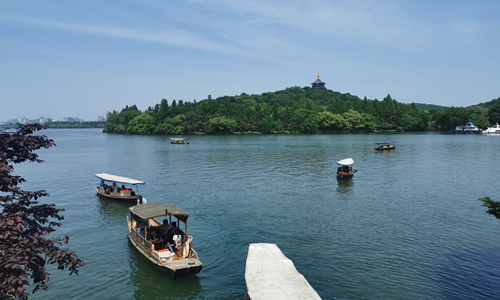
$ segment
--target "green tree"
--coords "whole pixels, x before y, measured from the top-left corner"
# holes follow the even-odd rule
[[[436,120],[436,124],[442,129],[445,130],[449,130],[454,129],[457,125],[463,126],[468,122],[470,118],[470,114],[468,109],[460,107],[450,107],[442,112],[441,116]]]
[[[318,116],[320,127],[320,129],[324,131],[325,132],[337,131],[342,130],[347,127],[347,123],[343,116],[339,114],[334,114],[329,111],[318,112]]]
[[[211,118],[207,123],[206,121],[205,130],[206,133],[221,134],[228,134],[233,132],[236,127],[236,122],[223,116],[224,117],[217,117]]]
[[[139,115],[129,122],[129,127],[128,125],[127,133],[132,134],[139,134],[146,135],[151,134],[154,132],[155,128],[154,119],[151,115],[146,113],[146,114]]]
[[[487,112],[488,119],[491,125],[494,125],[500,123],[500,104],[490,107],[488,113]]]
[[[364,128],[365,126],[364,121],[364,117],[358,112],[353,110],[349,110],[349,111],[344,113],[343,116],[346,121],[346,128],[350,129],[351,130],[359,130]]]
[[[494,201],[492,200],[488,197],[484,197],[482,198],[478,198],[478,200],[482,201],[484,206],[488,208],[487,213],[494,215],[497,219],[500,219],[500,202]]]
[[[35,286],[33,293],[37,292],[40,288],[46,290],[50,274],[45,271],[46,264],[57,264],[59,269],[63,270],[67,268],[72,273],[78,274],[78,267],[85,264],[74,253],[67,249],[59,248],[62,243],[67,243],[69,238],[47,238],[52,233],[62,224],[58,222],[64,218],[61,214],[64,209],[56,208],[54,204],[39,204],[39,198],[49,196],[45,190],[33,191],[23,191],[18,185],[27,181],[23,177],[10,174],[14,169],[13,165],[27,161],[42,163],[35,151],[41,148],[49,148],[55,145],[53,140],[49,139],[44,135],[32,135],[37,131],[48,128],[37,124],[21,125],[15,132],[4,130],[0,130],[0,203],[2,210],[0,216],[0,297],[7,298],[27,299],[29,294],[26,288],[32,281]]]

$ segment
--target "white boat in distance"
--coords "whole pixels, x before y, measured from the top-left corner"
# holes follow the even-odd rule
[[[481,132],[484,134],[491,135],[500,135],[500,126],[498,123],[493,127],[489,127]]]
[[[352,177],[357,170],[353,170],[352,166],[354,162],[352,158],[347,158],[337,162],[338,166],[337,172],[337,176],[340,178],[345,178]]]
[[[481,129],[476,126],[471,122],[467,122],[465,126],[456,126],[454,130],[451,131],[457,132],[474,133],[480,133],[481,131]]]

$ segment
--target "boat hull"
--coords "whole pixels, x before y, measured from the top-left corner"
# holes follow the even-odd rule
[[[100,195],[109,198],[123,200],[127,201],[131,201],[136,202],[139,196],[138,195],[128,196],[121,196],[120,193],[115,193],[111,192],[110,194],[107,194],[104,190],[99,188],[100,187],[95,187],[96,192]]]

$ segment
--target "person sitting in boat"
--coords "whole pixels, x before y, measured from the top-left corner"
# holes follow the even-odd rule
[[[176,247],[181,245],[182,243],[182,233],[177,227],[174,232],[173,239],[174,242]]]
[[[160,238],[160,237],[157,232],[157,229],[154,227],[150,227],[147,234],[147,240],[159,240]]]
[[[116,184],[115,181],[112,186],[112,190],[114,193],[118,193],[119,192],[119,188]]]
[[[137,200],[137,205],[143,204],[147,202],[146,201],[140,194]]]
[[[145,230],[141,227],[139,227],[138,232],[139,235],[143,237],[145,236],[144,231]]]
[[[101,180],[100,185],[100,189],[104,190],[106,185],[105,184],[104,180]]]
[[[168,223],[168,220],[164,218],[162,226],[160,226],[160,231],[159,235],[164,239],[166,238],[170,230],[171,232],[172,228]]]

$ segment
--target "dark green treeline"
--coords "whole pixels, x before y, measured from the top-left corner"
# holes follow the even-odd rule
[[[428,110],[419,108],[414,104],[399,103],[389,95],[381,101],[364,99],[348,94],[343,94],[325,89],[292,87],[281,91],[265,93],[258,95],[248,95],[244,93],[238,96],[226,96],[213,99],[209,96],[203,101],[186,102],[173,100],[170,106],[166,99],[142,112],[135,105],[126,107],[120,111],[108,112],[104,132],[151,135],[182,134],[224,134],[256,132],[261,133],[325,133],[348,132],[371,132],[377,130],[414,131],[425,131],[448,130],[470,121],[479,127],[486,127],[495,122],[500,122],[500,98],[471,108],[452,107],[445,109],[439,107]]]

